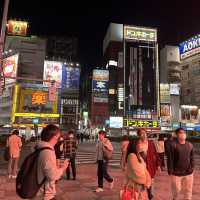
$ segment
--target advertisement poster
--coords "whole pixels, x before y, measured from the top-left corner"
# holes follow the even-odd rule
[[[17,75],[18,62],[19,54],[15,54],[17,55],[13,55],[4,59],[3,62],[3,68],[4,76],[11,77],[15,78]],[[5,81],[6,84],[10,84],[16,82],[16,81],[17,80],[13,79],[6,78]]]
[[[161,122],[162,126],[171,126],[171,110],[170,105],[166,105],[168,104],[164,105],[161,105],[161,114],[160,112],[161,116]]]
[[[56,88],[60,88],[61,87],[62,75],[62,64],[61,62],[49,61],[45,61],[44,64],[44,70],[43,79],[48,81],[50,82],[44,82],[44,86],[49,87],[51,86],[51,82],[49,81],[55,81],[55,86]]]
[[[170,88],[169,84],[160,84],[160,103],[166,104],[165,103],[167,104],[170,103]]]
[[[173,95],[180,95],[180,84],[170,84],[170,94]]]
[[[109,124],[111,129],[112,128],[123,128],[123,117],[110,117]]]
[[[181,122],[184,123],[190,122],[195,123],[199,122],[198,121],[198,108],[197,106],[183,105],[181,107]]]
[[[77,89],[77,90],[79,89],[80,79],[80,70],[79,68],[69,67],[65,65],[64,65],[62,69],[62,88],[71,89]]]

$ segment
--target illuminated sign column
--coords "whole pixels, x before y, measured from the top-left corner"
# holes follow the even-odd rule
[[[10,36],[11,35],[26,36],[27,34],[28,22],[22,21],[9,20],[7,26],[7,32]]]

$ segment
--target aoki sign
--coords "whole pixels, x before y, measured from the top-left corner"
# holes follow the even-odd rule
[[[184,42],[179,45],[180,54],[180,58],[183,59],[185,59],[186,58],[194,55],[200,53],[200,35],[198,35],[192,38],[187,41]]]

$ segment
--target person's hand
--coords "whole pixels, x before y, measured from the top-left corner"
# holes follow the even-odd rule
[[[66,170],[68,168],[69,162],[68,160],[64,160],[63,164],[62,165],[63,170]]]
[[[159,167],[158,165],[157,170],[160,174],[161,172],[162,171],[160,166]]]

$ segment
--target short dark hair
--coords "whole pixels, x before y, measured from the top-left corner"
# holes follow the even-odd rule
[[[101,135],[102,135],[106,136],[106,132],[104,130],[100,130],[98,134]]]
[[[69,134],[74,134],[74,131],[73,130],[69,130],[68,133]]]
[[[122,137],[122,141],[129,141],[129,139],[128,135],[123,135]]]
[[[48,125],[44,128],[43,129],[41,133],[41,140],[44,141],[48,142],[49,141],[60,132],[60,130],[56,125],[50,124]]]
[[[12,131],[12,134],[15,135],[19,135],[19,130],[16,129]]]
[[[146,129],[142,128],[139,128],[137,131],[137,135],[140,136],[141,132],[141,131],[145,131],[146,133]]]
[[[181,131],[185,131],[183,128],[179,128],[175,130],[176,135]]]

